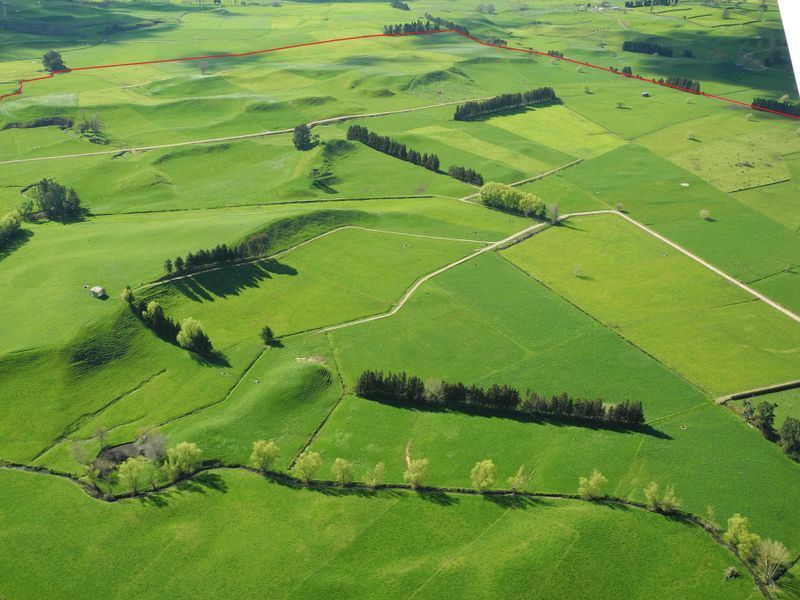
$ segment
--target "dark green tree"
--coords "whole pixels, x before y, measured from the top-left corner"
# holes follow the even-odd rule
[[[168,274],[172,273],[173,269],[173,264],[171,260],[167,259],[164,264],[164,268],[167,274]]]
[[[43,55],[42,62],[44,69],[49,72],[66,70],[67,68],[63,62],[60,53],[54,50],[50,50]]]
[[[275,342],[275,338],[273,332],[269,326],[265,325],[261,332],[261,338],[265,345],[270,346]]]
[[[753,423],[766,437],[771,438],[776,434],[774,424],[775,420],[774,409],[778,405],[767,401],[762,401],[757,407],[753,419]]]
[[[311,131],[307,124],[302,124],[295,127],[293,135],[293,142],[295,147],[299,150],[309,150],[312,146]]]
[[[788,416],[784,421],[779,430],[780,444],[786,454],[796,460],[800,460],[800,420]]]

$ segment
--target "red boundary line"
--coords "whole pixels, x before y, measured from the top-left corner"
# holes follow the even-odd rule
[[[799,120],[799,116],[749,104],[745,102],[669,84],[642,76],[622,73],[609,68],[561,56],[552,56],[544,52],[522,48],[516,48],[482,41],[464,32],[454,29],[443,29],[429,31],[386,34],[372,34],[316,41],[240,53],[195,56],[187,57],[80,67],[55,71],[40,77],[20,80],[17,90],[0,96],[0,101],[22,94],[24,84],[51,78],[57,74],[102,69],[203,60],[244,57],[297,48],[356,40],[386,37],[400,37],[444,33],[455,33],[474,42],[484,46],[542,56],[614,74],[619,76],[721,101],[750,109]]]

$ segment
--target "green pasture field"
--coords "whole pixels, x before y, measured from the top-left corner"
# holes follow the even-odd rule
[[[2,496],[2,548],[16,551],[1,562],[4,590],[18,599],[57,595],[111,594],[184,598],[200,595],[284,595],[288,597],[328,596],[373,597],[379,588],[382,597],[440,597],[448,594],[481,596],[537,594],[540,598],[562,598],[564,594],[589,594],[596,598],[623,592],[627,597],[706,598],[720,593],[731,598],[758,598],[750,576],[723,582],[722,572],[737,560],[702,531],[643,511],[554,499],[539,499],[512,504],[475,497],[388,492],[361,494],[331,490],[326,493],[283,486],[248,473],[212,471],[148,501],[125,501],[109,504],[92,500],[70,483],[30,474],[2,471],[3,486],[13,487],[18,493]],[[41,577],[40,553],[33,549],[49,548],[48,577]],[[648,569],[648,577],[620,577],[622,571]],[[102,557],[113,556],[138,568],[122,569]],[[618,561],[595,560],[616,553],[622,545],[628,550]],[[52,509],[54,502],[70,512],[68,520]],[[251,557],[260,556],[257,569]],[[682,576],[690,568],[692,578]]]
[[[279,337],[386,311],[416,279],[479,248],[481,243],[437,240],[386,233],[350,229],[336,232],[311,244],[290,252],[276,260],[234,267],[198,275],[159,287],[145,297],[160,299],[169,314],[178,319],[191,316],[204,323],[210,335],[223,349],[250,338],[257,339],[263,326],[268,324]]]
[[[358,144],[344,144],[327,136],[331,131],[324,129],[319,131],[330,146],[320,146],[308,152],[295,151],[289,135],[211,145],[193,146],[123,155],[80,158],[48,163],[47,176],[76,189],[85,204],[96,214],[175,210],[190,208],[213,208],[298,201],[421,195],[463,196],[473,192],[473,188],[449,177],[392,158]],[[10,195],[16,187],[18,197],[9,199],[10,208],[23,202],[19,191],[43,177],[41,163],[0,164],[0,179]],[[310,175],[313,169],[330,170],[330,176],[323,180],[324,186],[317,186]]]
[[[76,190],[87,213],[75,222],[24,222],[24,232],[0,254],[0,598],[191,597],[314,597],[761,598],[750,573],[733,554],[697,527],[629,506],[552,498],[479,497],[465,494],[298,486],[245,473],[254,439],[274,439],[282,450],[274,469],[285,474],[303,449],[321,452],[324,463],[316,478],[329,481],[337,456],[353,462],[357,479],[381,461],[389,484],[402,483],[406,451],[430,461],[429,485],[467,488],[474,462],[491,457],[498,466],[498,490],[522,464],[530,471],[530,492],[575,495],[579,478],[598,468],[608,479],[607,494],[640,503],[647,483],[673,484],[685,510],[701,516],[712,505],[721,524],[734,512],[749,516],[754,532],[786,542],[793,560],[800,551],[800,528],[790,503],[800,485],[798,465],[731,410],[713,403],[714,396],[798,378],[800,346],[797,324],[616,215],[569,219],[505,250],[484,253],[423,283],[394,316],[319,333],[319,329],[388,311],[419,278],[536,222],[460,199],[479,191],[446,175],[451,164],[478,170],[488,181],[517,182],[558,170],[521,186],[561,213],[617,208],[790,309],[800,311],[800,247],[797,211],[800,141],[796,122],[556,59],[488,47],[448,34],[364,39],[242,57],[72,72],[26,85],[23,94],[0,102],[0,218],[24,201],[23,190],[47,177]],[[430,13],[464,25],[481,41],[500,37],[512,48],[561,51],[569,58],[657,78],[673,75],[696,79],[707,92],[749,103],[755,96],[798,100],[776,1],[705,6],[703,0],[682,0],[674,7],[584,10],[570,0],[494,0],[494,12],[455,0],[409,0],[409,12],[382,1],[327,2],[303,0],[208,3],[8,0],[0,14],[0,95],[12,91],[20,79],[41,76],[41,54],[55,48],[72,67],[227,53],[371,34]],[[546,394],[643,402],[647,427],[632,429],[406,409],[357,398],[352,389],[365,368],[485,386],[505,384]],[[198,443],[204,460],[233,467],[206,471],[156,494],[111,503],[92,498],[67,478],[12,470],[8,461],[74,475],[105,446],[129,443],[156,427],[169,444]],[[169,259],[256,235],[270,238],[269,260],[221,268],[152,287]],[[198,318],[216,350],[201,358],[146,329],[119,296],[129,284],[138,300],[158,299],[172,319]],[[456,123],[453,103],[552,85],[561,102]],[[344,139],[352,122],[441,158],[438,174]],[[294,149],[291,133],[263,134],[346,115],[349,120],[312,127],[321,142],[305,152]],[[674,48],[674,58],[621,51],[625,40],[648,40]],[[764,397],[778,403],[778,422],[799,412],[794,391]],[[74,127],[10,127],[53,115],[73,119]],[[779,581],[785,597],[800,597],[796,566]],[[81,121],[97,115],[102,129],[96,140],[77,131]],[[259,334],[267,324],[281,339],[266,348]],[[92,299],[88,287],[105,286],[108,299]],[[103,490],[128,491],[122,480],[101,484]],[[742,577],[723,580],[729,565]]]
[[[725,192],[733,192],[785,181],[791,177],[788,164],[784,157],[800,151],[800,137],[796,128],[783,121],[777,121],[771,116],[758,116],[749,121],[745,119],[732,119],[724,113],[718,113],[711,116],[672,126],[638,139],[637,143],[651,151],[667,158],[688,171],[694,173]]]
[[[445,199],[419,199],[331,203],[322,205],[305,204],[220,210],[184,211],[99,217],[68,225],[52,223],[25,226],[33,233],[22,246],[2,260],[3,275],[15,284],[0,288],[3,303],[13,311],[18,307],[18,318],[8,321],[0,334],[0,353],[23,349],[63,344],[74,336],[80,327],[96,319],[108,318],[121,303],[117,296],[126,285],[137,286],[162,274],[164,260],[224,242],[232,243],[276,220],[324,209],[348,213],[335,226],[344,225],[351,221],[365,221],[368,226],[427,235],[494,241],[525,228],[531,221],[497,212],[488,212],[478,206]],[[105,301],[93,300],[84,286],[104,285],[111,297]]]
[[[620,205],[633,217],[707,260],[727,273],[748,283],[782,272],[787,266],[800,264],[800,240],[796,234],[767,216],[737,201],[737,195],[728,195],[716,190],[705,181],[636,145],[629,145],[569,168],[560,174],[562,178],[585,191],[610,208]],[[800,290],[787,288],[773,299],[795,309],[800,305]],[[703,219],[700,210],[708,210],[710,219]],[[787,198],[783,203],[790,207],[793,200]]]
[[[775,419],[776,429],[779,428],[787,417],[791,417],[796,419],[800,419],[800,390],[794,389],[760,396],[750,399],[754,407],[764,401],[776,404],[775,411]],[[734,408],[737,412],[741,413],[744,405],[744,400],[735,400],[727,403]]]
[[[789,380],[797,374],[800,349],[800,334],[794,322],[771,307],[757,300],[665,244],[618,217],[609,215],[577,219],[509,249],[503,255],[635,344],[710,393],[719,395]]]
[[[395,317],[330,332],[329,336],[349,390],[363,369],[403,370],[429,380],[461,381],[481,385],[506,384],[547,394],[567,391],[576,397],[600,397],[609,403],[632,399],[642,400],[651,433],[630,432],[545,422],[520,422],[511,419],[402,409],[347,396],[335,410],[311,447],[327,457],[343,456],[361,468],[384,460],[390,480],[401,480],[405,445],[412,441],[412,456],[429,458],[432,484],[468,487],[470,469],[478,459],[492,458],[499,467],[499,486],[522,464],[535,471],[530,489],[564,493],[576,489],[577,478],[598,467],[610,481],[609,488],[616,495],[641,500],[643,487],[652,480],[674,484],[688,509],[700,513],[711,503],[722,520],[736,511],[749,516],[757,530],[789,541],[781,496],[798,476],[796,465],[737,418],[659,362],[630,346],[620,337],[495,254],[481,256],[427,283]],[[747,492],[751,485],[775,487],[775,493],[750,496]],[[378,344],[383,348],[379,356],[369,350]],[[542,235],[534,237],[529,243],[542,242]]]

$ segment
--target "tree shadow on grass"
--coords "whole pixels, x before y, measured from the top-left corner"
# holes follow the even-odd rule
[[[478,418],[505,419],[525,423],[545,424],[557,427],[579,427],[596,431],[609,431],[621,434],[630,434],[637,433],[665,440],[673,440],[672,436],[647,424],[641,425],[625,424],[568,416],[559,417],[545,414],[529,413],[506,412],[474,406],[464,406],[454,409],[432,406],[409,406],[401,403],[384,400],[375,400],[359,397],[360,399],[371,402],[375,402],[401,409],[418,412],[462,414]]]
[[[174,283],[176,289],[191,300],[196,302],[213,301],[218,298],[225,298],[232,295],[238,295],[246,289],[258,288],[264,280],[273,278],[274,275],[297,275],[297,270],[290,266],[273,259],[260,262],[227,267],[205,273],[199,273],[193,276],[178,281]]]
[[[425,501],[441,506],[451,506],[459,503],[460,502],[459,498],[453,495],[449,495],[440,491],[431,491],[421,490],[417,492],[417,497]]]
[[[227,483],[222,476],[217,473],[207,471],[199,474],[189,479],[183,480],[176,484],[176,489],[182,492],[206,493],[208,490],[215,491],[222,493],[227,493],[228,489]]]
[[[27,243],[34,233],[26,229],[21,229],[9,240],[8,240],[4,246],[0,246],[0,262],[4,259]]]
[[[514,509],[525,509],[545,503],[541,500],[533,497],[521,495],[497,494],[485,494],[484,497],[485,500],[503,508]]]
[[[216,350],[206,354],[199,354],[195,352],[190,352],[190,356],[193,361],[201,366],[214,367],[223,367],[230,368],[231,364],[225,354],[218,350]]]
[[[264,479],[269,483],[282,486],[292,490],[307,490],[328,496],[335,497],[343,497],[352,496],[372,498],[381,498],[385,499],[396,498],[406,493],[399,490],[383,488],[378,488],[372,489],[356,485],[339,486],[331,482],[314,481],[312,485],[306,485],[287,476],[275,473],[264,475]]]

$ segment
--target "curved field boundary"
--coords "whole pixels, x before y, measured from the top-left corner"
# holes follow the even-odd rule
[[[389,317],[400,311],[413,294],[425,283],[434,277],[466,262],[486,252],[497,249],[501,250],[525,240],[553,224],[546,222],[542,222],[515,233],[501,240],[489,244],[471,253],[420,278],[409,288],[392,308],[388,312],[361,318],[347,322],[321,328],[313,331],[324,333]],[[557,219],[559,223],[577,217],[609,214],[619,216],[664,243],[698,263],[707,269],[750,294],[796,322],[800,323],[800,316],[712,265],[693,253],[625,214],[619,211],[610,209],[576,212],[563,215]],[[289,337],[296,334],[290,334],[282,337]],[[299,333],[310,333],[307,331]]]
[[[610,68],[561,56],[552,56],[544,52],[526,48],[519,48],[485,42],[467,33],[452,28],[428,31],[390,34],[382,33],[314,41],[246,52],[161,59],[79,67],[54,71],[39,77],[20,80],[16,90],[0,96],[0,101],[22,94],[24,84],[49,79],[59,74],[75,72],[146,65],[245,57],[298,48],[334,43],[376,38],[399,37],[448,33],[454,33],[481,45],[498,49],[536,55],[606,72],[611,74],[713,99],[750,109],[798,120],[800,116],[753,105],[748,103],[721,96],[673,85],[637,75],[621,73]]]
[[[289,473],[274,471],[261,471],[245,465],[216,462],[201,466],[193,472],[172,482],[158,486],[151,490],[102,496],[97,489],[70,473],[52,470],[46,467],[7,462],[0,465],[0,469],[19,471],[64,479],[77,485],[85,491],[88,496],[98,501],[112,503],[120,501],[153,496],[173,488],[206,472],[217,471],[242,471],[259,475],[286,486],[325,490],[337,489],[358,494],[377,493],[381,491],[412,492],[423,495],[446,494],[465,496],[504,497],[517,500],[545,498],[619,506],[648,511],[644,503],[613,496],[605,496],[588,499],[572,493],[518,491],[507,489],[498,489],[479,492],[471,488],[424,486],[413,488],[407,484],[382,484],[373,488],[359,483],[353,482],[342,485],[335,481],[313,479],[305,482]],[[670,513],[656,513],[700,529],[709,535],[714,542],[731,553],[747,571],[764,598],[771,598],[766,586],[749,563],[743,561],[737,550],[724,542],[719,532],[699,516],[687,511],[677,509]]]

